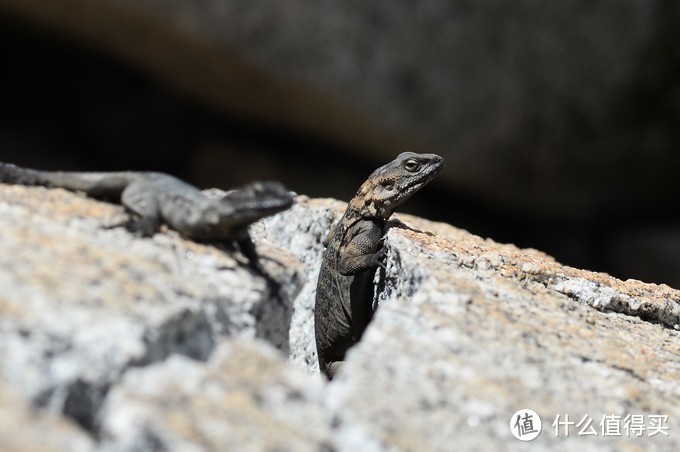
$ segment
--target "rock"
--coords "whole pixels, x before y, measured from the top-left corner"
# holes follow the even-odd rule
[[[668,416],[669,431],[680,429],[678,406],[680,366],[677,353],[680,342],[677,331],[659,323],[675,323],[680,294],[670,289],[632,281],[620,282],[608,277],[565,268],[539,253],[522,251],[460,234],[450,228],[407,219],[408,225],[436,233],[436,237],[405,230],[392,230],[388,235],[388,263],[380,309],[364,338],[349,357],[346,372],[330,390],[333,406],[342,407],[340,423],[354,429],[370,424],[372,434],[382,443],[399,450],[448,450],[452,440],[463,450],[522,448],[519,442],[513,443],[508,426],[515,411],[527,407],[542,416],[543,432],[532,447],[573,450],[584,447],[606,450],[623,448],[632,441],[624,435],[603,438],[599,424],[604,416],[617,416],[620,432],[627,414],[648,416],[660,414]],[[584,415],[591,417],[599,437],[582,438],[578,443],[556,435],[551,423],[568,415],[578,423]],[[638,441],[646,446],[674,449],[677,440],[662,436]]]
[[[291,321],[290,342],[290,358],[292,362],[312,373],[318,373],[318,365],[314,335],[314,301],[319,270],[324,247],[322,243],[333,223],[339,219],[343,212],[345,203],[328,199],[310,199],[304,196],[299,196],[295,205],[286,212],[263,220],[260,228],[253,230],[254,237],[267,241],[277,246],[284,247],[292,251],[304,266],[306,281],[294,303],[294,308]]]
[[[94,441],[85,433],[70,422],[52,414],[45,413],[30,406],[25,399],[6,383],[0,382],[0,450],[16,452],[27,452],[34,451],[57,452],[62,451],[85,452],[94,450]]]
[[[606,275],[563,266],[541,252],[494,243],[444,224],[431,222],[406,215],[397,215],[395,226],[387,234],[387,269],[382,276],[384,290],[378,298],[380,306],[362,341],[348,353],[346,368],[327,389],[327,407],[336,414],[336,446],[341,450],[351,450],[356,440],[377,450],[449,450],[453,441],[461,450],[521,450],[522,444],[511,436],[509,424],[515,411],[524,408],[535,410],[543,419],[543,431],[533,447],[570,450],[582,449],[605,450],[625,448],[633,442],[646,447],[674,450],[679,444],[673,434],[631,439],[623,431],[627,414],[643,416],[647,428],[655,415],[668,416],[666,433],[680,429],[680,372],[678,320],[680,315],[680,291],[632,280],[621,281]],[[311,234],[311,239],[298,237],[289,246],[307,265],[308,285],[314,285],[318,259],[315,244],[326,234],[328,224],[342,213],[342,204],[332,201],[302,199],[294,209],[265,221],[268,239],[277,244],[294,231]],[[597,437],[565,438],[563,426],[558,437],[552,425],[559,415],[563,422],[567,414],[575,423],[590,416]],[[600,423],[605,415],[617,423],[622,434],[604,437]],[[314,339],[311,324],[301,330],[305,344]],[[578,430],[572,426],[570,436],[577,436]],[[311,289],[305,286],[300,293],[307,294]]]
[[[118,451],[158,450],[293,450],[308,451],[331,450],[331,416],[322,403],[325,388],[320,377],[312,378],[285,363],[285,359],[270,346],[260,341],[239,340],[222,342],[216,349],[206,364],[176,355],[161,363],[129,371],[118,386],[111,392],[101,413],[103,448]]]
[[[312,306],[323,239],[344,208],[343,202],[299,196],[295,207],[256,224],[252,232],[271,275],[282,284],[283,306],[275,303],[261,278],[248,272],[238,257],[209,246],[188,242],[168,231],[145,240],[133,238],[125,230],[101,228],[123,214],[121,208],[57,190],[0,186],[0,345],[0,398],[5,385],[19,397],[42,408],[27,422],[39,429],[43,418],[62,412],[92,432],[95,450],[390,450],[476,450],[525,450],[525,444],[512,437],[517,411],[530,408],[542,418],[542,431],[531,447],[541,450],[618,450],[636,447],[653,450],[678,450],[680,425],[680,292],[671,288],[563,266],[544,253],[486,240],[454,227],[406,215],[396,215],[386,238],[386,269],[378,272],[376,299],[378,309],[361,342],[348,353],[346,365],[330,384],[317,375],[313,341]],[[273,311],[269,316],[258,315],[265,304]],[[283,327],[291,329],[285,339],[278,334]],[[269,326],[258,329],[265,316]]]
[[[124,218],[123,207],[95,201],[62,190],[0,186],[0,226],[3,231],[0,241],[0,356],[3,363],[0,378],[19,388],[28,399],[55,412],[62,412],[89,428],[107,391],[129,367],[142,366],[162,360],[173,353],[204,361],[212,352],[217,338],[224,335],[261,338],[287,352],[292,299],[301,285],[297,260],[289,253],[264,245],[260,247],[266,271],[285,288],[278,295],[272,294],[263,278],[249,269],[245,260],[211,246],[189,242],[170,230],[149,239],[136,238],[122,228],[106,229]]]

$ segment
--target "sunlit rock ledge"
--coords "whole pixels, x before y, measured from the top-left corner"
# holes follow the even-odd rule
[[[190,242],[167,230],[147,240],[110,226],[125,216],[123,208],[59,190],[0,185],[0,349],[3,396],[0,417],[22,412],[22,427],[3,433],[4,444],[33,444],[35,433],[47,427],[60,433],[41,437],[42,445],[56,449],[72,444],[82,450],[390,450],[488,450],[519,450],[527,445],[513,437],[510,424],[516,410],[532,409],[542,418],[542,431],[530,447],[544,450],[680,449],[680,341],[676,330],[680,292],[669,288],[563,266],[543,253],[486,240],[452,226],[397,214],[386,239],[386,270],[380,272],[377,314],[360,343],[348,353],[347,364],[331,384],[317,374],[313,335],[313,301],[324,236],[345,207],[339,200],[298,198],[293,208],[254,225],[252,231],[266,271],[282,286],[278,298],[240,256],[227,248]],[[574,424],[566,438],[563,425],[557,433],[552,424],[566,417],[576,422],[590,418],[595,435],[581,436]],[[645,424],[639,438],[630,429],[632,416]],[[610,434],[617,421],[620,434]]]

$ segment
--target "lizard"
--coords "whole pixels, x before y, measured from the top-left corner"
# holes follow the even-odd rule
[[[384,235],[387,229],[387,221],[397,208],[437,176],[444,166],[443,158],[435,154],[421,154],[406,152],[400,154],[395,160],[375,170],[361,186],[354,197],[349,202],[341,219],[334,224],[324,242],[325,250],[323,254],[316,288],[314,318],[317,353],[320,371],[331,380],[343,363],[346,351],[359,341],[373,314],[373,280],[378,266],[384,267],[382,261],[385,251],[382,245]]]
[[[153,236],[163,223],[187,238],[197,241],[234,242],[253,267],[260,271],[254,245],[248,232],[248,226],[259,219],[287,209],[293,204],[293,196],[281,183],[274,181],[254,182],[227,192],[222,197],[215,199],[207,196],[194,186],[168,174],[157,172],[78,172],[44,171],[20,167],[12,164],[0,162],[0,183],[58,188],[84,193],[93,198],[110,200],[122,204],[132,215],[123,225],[145,237]]]

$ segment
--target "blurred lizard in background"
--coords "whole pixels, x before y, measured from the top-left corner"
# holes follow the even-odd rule
[[[259,270],[256,250],[247,229],[250,224],[262,218],[287,209],[293,204],[293,196],[281,183],[273,181],[251,183],[225,193],[222,197],[215,199],[207,196],[197,188],[171,175],[154,172],[75,172],[45,171],[23,168],[10,164],[0,162],[0,183],[37,186],[83,192],[90,197],[120,202],[133,216],[124,224],[129,229],[146,237],[152,236],[163,223],[187,238],[199,241],[234,242],[255,268]]]

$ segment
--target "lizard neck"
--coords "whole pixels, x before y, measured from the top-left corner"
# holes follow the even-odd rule
[[[430,182],[443,168],[444,163],[442,157],[432,154],[402,153],[393,161],[377,169],[369,177],[361,186],[356,194],[349,203],[348,209],[366,219],[375,219],[388,220],[395,210],[409,199],[412,195]]]
[[[336,226],[331,229],[323,242],[324,246],[339,246],[345,235],[353,226],[362,221],[370,221],[376,223],[383,228],[386,220],[378,216],[367,214],[351,207],[351,201],[342,217],[336,225]]]
[[[357,193],[350,201],[348,205],[347,212],[349,216],[373,220],[388,220],[397,208],[407,200],[413,192],[396,190],[386,195],[382,185],[383,179],[371,177],[362,184]],[[391,178],[399,180],[399,174],[394,174]]]
[[[373,198],[369,196],[363,197],[355,196],[349,203],[345,215],[345,219],[347,223],[362,219],[376,221],[385,221],[392,215],[393,211],[386,209],[384,205]]]

